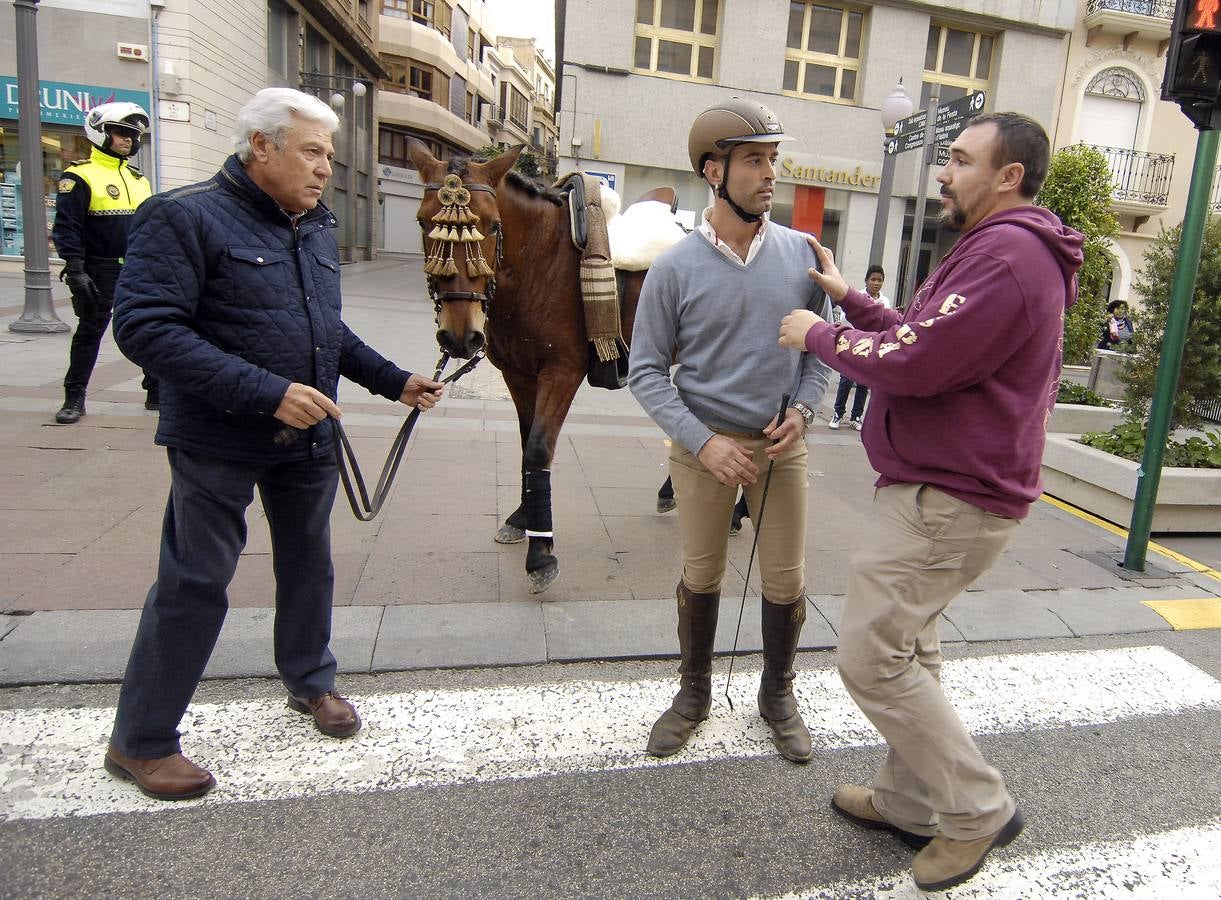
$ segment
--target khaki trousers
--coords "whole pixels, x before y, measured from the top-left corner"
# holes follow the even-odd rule
[[[678,508],[683,560],[683,581],[692,592],[703,593],[719,591],[727,563],[729,530],[739,487],[722,485],[689,450],[674,441],[670,454],[670,472]],[[801,441],[775,463],[758,542],[757,558],[765,597],[771,602],[784,606],[804,596],[804,560],[808,485],[806,444]],[[759,513],[768,462],[765,451],[772,441],[761,435],[747,435],[724,432],[750,452],[760,472],[757,482],[744,488],[752,525],[759,528]]]
[[[888,756],[875,777],[873,801],[878,812],[895,825],[918,834],[930,835],[938,831],[953,839],[968,840],[991,834],[1004,826],[1015,810],[1000,773],[986,763],[944,694],[939,683],[941,655],[936,621],[953,598],[993,565],[1017,529],[1019,521],[997,516],[922,483],[885,486],[874,493],[871,539],[854,556],[840,630],[837,660],[842,680],[853,699],[888,742]]]

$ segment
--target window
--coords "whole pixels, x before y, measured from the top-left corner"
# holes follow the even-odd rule
[[[297,45],[296,34],[296,18],[292,11],[280,0],[268,0],[268,21],[267,60],[269,69],[289,81],[290,63],[291,54],[295,53]]]
[[[501,100],[502,112],[508,116],[509,121],[516,125],[524,132],[528,128],[529,120],[529,102],[525,94],[512,85],[506,82],[502,82],[501,88]]]
[[[634,64],[634,70],[672,77],[711,82],[714,72],[720,0],[637,0]]]
[[[475,94],[467,92],[465,104],[465,121],[469,124],[476,125],[476,119],[478,107],[478,103]]]
[[[407,150],[407,137],[414,137],[424,143],[432,155],[439,160],[447,159],[450,155],[446,148],[439,142],[422,134],[411,134],[383,125],[379,131],[378,151],[380,164],[393,165],[414,170],[414,165]]]
[[[864,14],[859,10],[818,2],[790,2],[783,88],[786,93],[851,103],[855,102],[860,68]]]
[[[411,20],[434,28],[449,36],[451,28],[452,8],[445,0],[382,0],[382,15]]]
[[[478,62],[478,59],[476,55],[477,41],[476,33],[473,29],[468,31],[468,37],[467,46],[468,60]]]
[[[445,107],[449,107],[449,76],[429,66],[402,57],[383,55],[380,60],[390,76],[381,82],[381,89],[393,92],[406,93],[437,103]]]
[[[931,94],[931,86],[935,83],[941,85],[939,102],[943,104],[979,90],[986,90],[989,82],[994,44],[994,36],[960,29],[935,23],[930,26],[926,48],[925,69],[919,108],[926,108]]]

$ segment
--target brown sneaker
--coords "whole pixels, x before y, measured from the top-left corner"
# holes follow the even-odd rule
[[[317,697],[307,699],[290,696],[286,702],[289,707],[304,714],[312,715],[316,726],[320,732],[330,737],[343,738],[356,734],[361,728],[361,720],[352,704],[336,692],[331,691]]]
[[[955,840],[939,834],[914,858],[912,870],[915,882],[920,889],[926,891],[941,891],[963,883],[975,875],[982,866],[988,853],[994,848],[1009,845],[1024,829],[1024,821],[1020,811],[1015,809],[1013,816],[997,833],[971,840]]]
[[[104,766],[109,773],[121,779],[134,782],[141,792],[154,799],[173,801],[189,799],[204,795],[214,787],[216,782],[210,772],[196,765],[181,753],[154,759],[137,759],[124,756],[111,746],[106,751]]]
[[[839,787],[831,800],[831,806],[836,813],[860,826],[874,830],[888,831],[909,847],[916,850],[921,850],[933,839],[932,835],[921,835],[901,828],[891,823],[879,814],[872,803],[873,791],[863,786],[848,784]]]

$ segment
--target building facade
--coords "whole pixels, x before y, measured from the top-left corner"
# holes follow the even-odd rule
[[[199,0],[42,0],[37,13],[44,163],[40,187],[53,214],[55,187],[62,167],[89,154],[81,126],[89,108],[114,99],[137,102],[150,112],[152,129],[136,162],[160,191],[210,178],[233,150],[232,133],[238,110],[262,87],[279,84],[308,91],[325,98],[340,115],[341,127],[335,138],[334,174],[323,200],[337,213],[341,251],[345,260],[370,259],[375,250],[374,115],[372,86],[384,75],[375,53],[378,21],[366,0],[232,0],[224,4]],[[0,17],[0,81],[7,103],[0,111],[0,168],[3,172],[3,253],[20,254],[24,240],[9,210],[20,186],[17,168],[16,59],[13,15]]]
[[[379,53],[388,74],[378,85],[378,186],[381,211],[380,248],[395,252],[422,252],[422,235],[415,218],[424,189],[407,152],[407,138],[420,139],[439,160],[467,154],[489,143],[488,124],[497,101],[497,71],[493,60],[496,50],[483,0],[381,0]]]
[[[690,169],[686,146],[688,128],[698,112],[731,95],[750,96],[771,107],[797,142],[782,144],[773,219],[816,234],[833,249],[848,279],[859,284],[870,262],[880,262],[888,273],[888,289],[900,282],[919,176],[916,151],[901,155],[897,161],[884,250],[871,259],[870,243],[882,164],[881,103],[902,78],[919,110],[936,83],[943,104],[976,89],[987,92],[986,110],[1013,110],[1029,114],[1055,131],[1067,37],[1079,20],[1076,0],[1031,4],[1013,0],[861,3],[815,0],[559,0],[557,7],[560,168],[596,172],[614,185],[628,202],[658,185],[670,184],[678,190],[680,214],[689,228],[711,197],[706,184]],[[929,216],[920,231],[920,277],[949,243]],[[930,180],[928,196],[936,198],[937,184]]]
[[[1171,0],[1080,0],[1069,42],[1056,148],[1082,143],[1093,146],[1106,157],[1112,173],[1112,210],[1120,222],[1120,232],[1110,244],[1113,267],[1109,298],[1141,303],[1132,285],[1143,266],[1143,255],[1162,228],[1180,225],[1186,204],[1197,133],[1176,104],[1159,100],[1175,3]]]
[[[49,239],[60,172],[74,161],[89,158],[90,146],[82,130],[87,112],[98,104],[115,101],[135,102],[152,113],[152,89],[150,14],[148,0],[42,0],[34,17],[41,37],[38,46],[42,171],[35,173],[21,172],[18,115],[17,54],[14,7],[10,2],[0,17],[0,244],[0,257],[12,257],[15,261],[23,256],[27,239],[22,207],[22,191],[35,190],[47,208],[47,232],[37,239],[47,241],[52,259],[57,254]],[[155,177],[155,158],[148,142],[133,162],[146,174]]]
[[[555,93],[555,69],[538,48],[535,38],[499,37],[496,43],[502,57],[508,50],[530,87],[530,91],[526,96],[531,100],[528,118],[517,114],[517,120],[526,122],[528,134],[525,143],[538,161],[543,178],[552,178],[556,175],[558,132],[554,111]],[[514,104],[519,104],[524,97],[519,97],[520,89],[515,89],[512,95]],[[502,107],[507,97],[501,96]]]

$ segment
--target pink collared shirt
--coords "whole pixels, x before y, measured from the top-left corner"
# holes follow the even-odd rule
[[[732,261],[743,266],[749,264],[761,249],[769,217],[765,214],[749,247],[746,259],[742,260],[729,244],[720,240],[709,220],[713,207],[708,207],[703,212],[698,230],[715,248]]]

